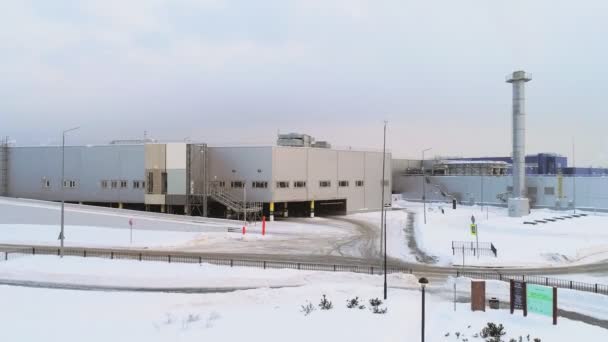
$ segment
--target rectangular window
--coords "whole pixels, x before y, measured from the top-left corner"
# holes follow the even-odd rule
[[[147,175],[147,182],[146,180],[147,186],[147,193],[153,193],[153,172],[148,172]]]
[[[161,187],[162,185],[161,192],[162,194],[166,194],[167,192],[167,181],[168,181],[167,177],[167,173],[166,172],[162,172],[164,173],[161,173]]]
[[[240,181],[231,181],[231,188],[243,188],[244,186],[244,182]]]
[[[327,180],[325,181],[320,181],[319,183],[319,187],[323,188],[330,187],[331,187],[331,181]]]
[[[76,181],[72,180],[64,180],[64,188],[75,188],[76,186]]]
[[[146,186],[146,182],[145,181],[141,181],[141,187],[143,190]]]
[[[305,188],[306,186],[306,181],[295,181],[294,184],[294,188]]]
[[[545,187],[544,190],[544,194],[547,195],[553,195],[555,194],[555,190],[554,187]]]
[[[268,184],[268,182],[262,181],[253,181],[252,184],[252,188],[267,188]]]
[[[120,183],[120,188],[127,188],[127,186],[128,182],[125,180],[121,180]]]
[[[527,193],[530,195],[537,195],[537,187],[528,187],[527,189]]]
[[[116,189],[118,186],[118,181],[116,180],[112,180],[111,183],[111,187],[112,189]]]
[[[356,183],[356,187],[363,187],[364,185],[364,181],[362,180],[357,180]]]
[[[49,189],[50,187],[50,180],[45,178],[43,178],[42,181],[42,187],[46,189]]]
[[[108,181],[106,180],[102,180],[101,183],[101,188],[103,189],[107,189],[108,187]]]
[[[512,194],[513,190],[513,186],[507,186],[507,192],[511,192]]]
[[[279,188],[289,188],[289,182],[287,181],[279,181],[277,182],[276,183],[276,187]]]
[[[132,181],[132,187],[133,189],[137,189],[140,188],[140,181]]]
[[[348,181],[342,180],[344,181],[339,181],[338,183],[339,187],[348,187],[349,185],[349,181]]]
[[[226,182],[224,181],[219,181],[219,187],[225,188],[224,187],[226,186]]]

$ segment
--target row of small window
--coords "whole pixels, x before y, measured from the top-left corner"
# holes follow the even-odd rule
[[[264,189],[268,188],[268,181],[252,181],[252,188]],[[290,188],[291,183],[288,181],[276,181],[276,188],[283,189]],[[230,181],[230,188],[243,188],[245,183],[242,181]],[[293,188],[307,188],[307,182],[305,181],[293,181]],[[319,181],[319,187],[324,188],[331,187],[331,181],[327,180],[323,181]],[[347,181],[339,181],[338,184],[339,187],[349,187],[351,182]],[[364,180],[358,180],[354,182],[356,187],[364,187]],[[219,187],[226,187],[226,181],[219,181]]]
[[[119,188],[123,189],[128,188],[128,181],[126,180],[102,180],[100,183],[102,189],[106,189],[110,188],[114,189]],[[131,184],[132,184],[132,188],[135,189],[145,188],[145,181],[135,180],[133,180]]]
[[[76,188],[77,186],[77,182],[74,180],[64,180],[63,186],[65,187],[63,188]],[[51,188],[51,183],[49,179],[42,179],[42,187],[47,189]]]

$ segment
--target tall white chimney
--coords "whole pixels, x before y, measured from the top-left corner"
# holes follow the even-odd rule
[[[513,191],[512,195],[508,200],[509,216],[514,217],[520,217],[529,214],[529,201],[527,194],[525,163],[525,83],[532,79],[531,75],[523,71],[516,71],[507,76],[506,82],[512,83],[513,91],[513,102],[512,106],[513,124],[512,140],[513,142],[513,165],[512,169],[513,181]]]

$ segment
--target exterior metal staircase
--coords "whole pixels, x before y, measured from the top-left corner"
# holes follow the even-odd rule
[[[224,187],[219,186],[219,182],[211,182],[209,189],[210,189],[209,194],[211,198],[217,202],[222,204],[231,210],[238,213],[242,213],[253,214],[262,212],[263,204],[260,202],[250,202],[236,199],[229,191],[226,191]]]

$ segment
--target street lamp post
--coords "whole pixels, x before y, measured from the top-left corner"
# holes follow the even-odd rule
[[[381,185],[382,189],[381,210],[381,224],[380,228],[381,232],[381,251],[382,249],[382,242],[383,244],[382,236],[384,236],[384,245],[383,243],[384,251],[384,264],[383,262],[384,270],[384,299],[387,300],[387,249],[386,251],[387,242],[386,220],[385,213],[385,171],[386,153],[386,135],[387,121],[384,121],[383,147],[382,175],[382,181]],[[382,235],[382,231],[384,232]]]
[[[425,286],[429,283],[427,278],[423,277],[419,279],[419,283],[421,286],[422,297],[421,316],[421,342],[425,342]]]
[[[76,127],[69,129],[62,131],[62,155],[61,178],[61,226],[59,238],[60,240],[60,257],[63,258],[64,252],[64,242],[65,238],[64,229],[64,207],[65,197],[64,195],[65,185],[65,139],[66,133],[79,129],[81,127]]]
[[[429,148],[422,150],[421,170],[422,172],[422,197],[424,208],[423,213],[424,211],[424,224],[426,224],[426,197],[425,184],[424,155],[426,151],[429,151],[433,148]]]

